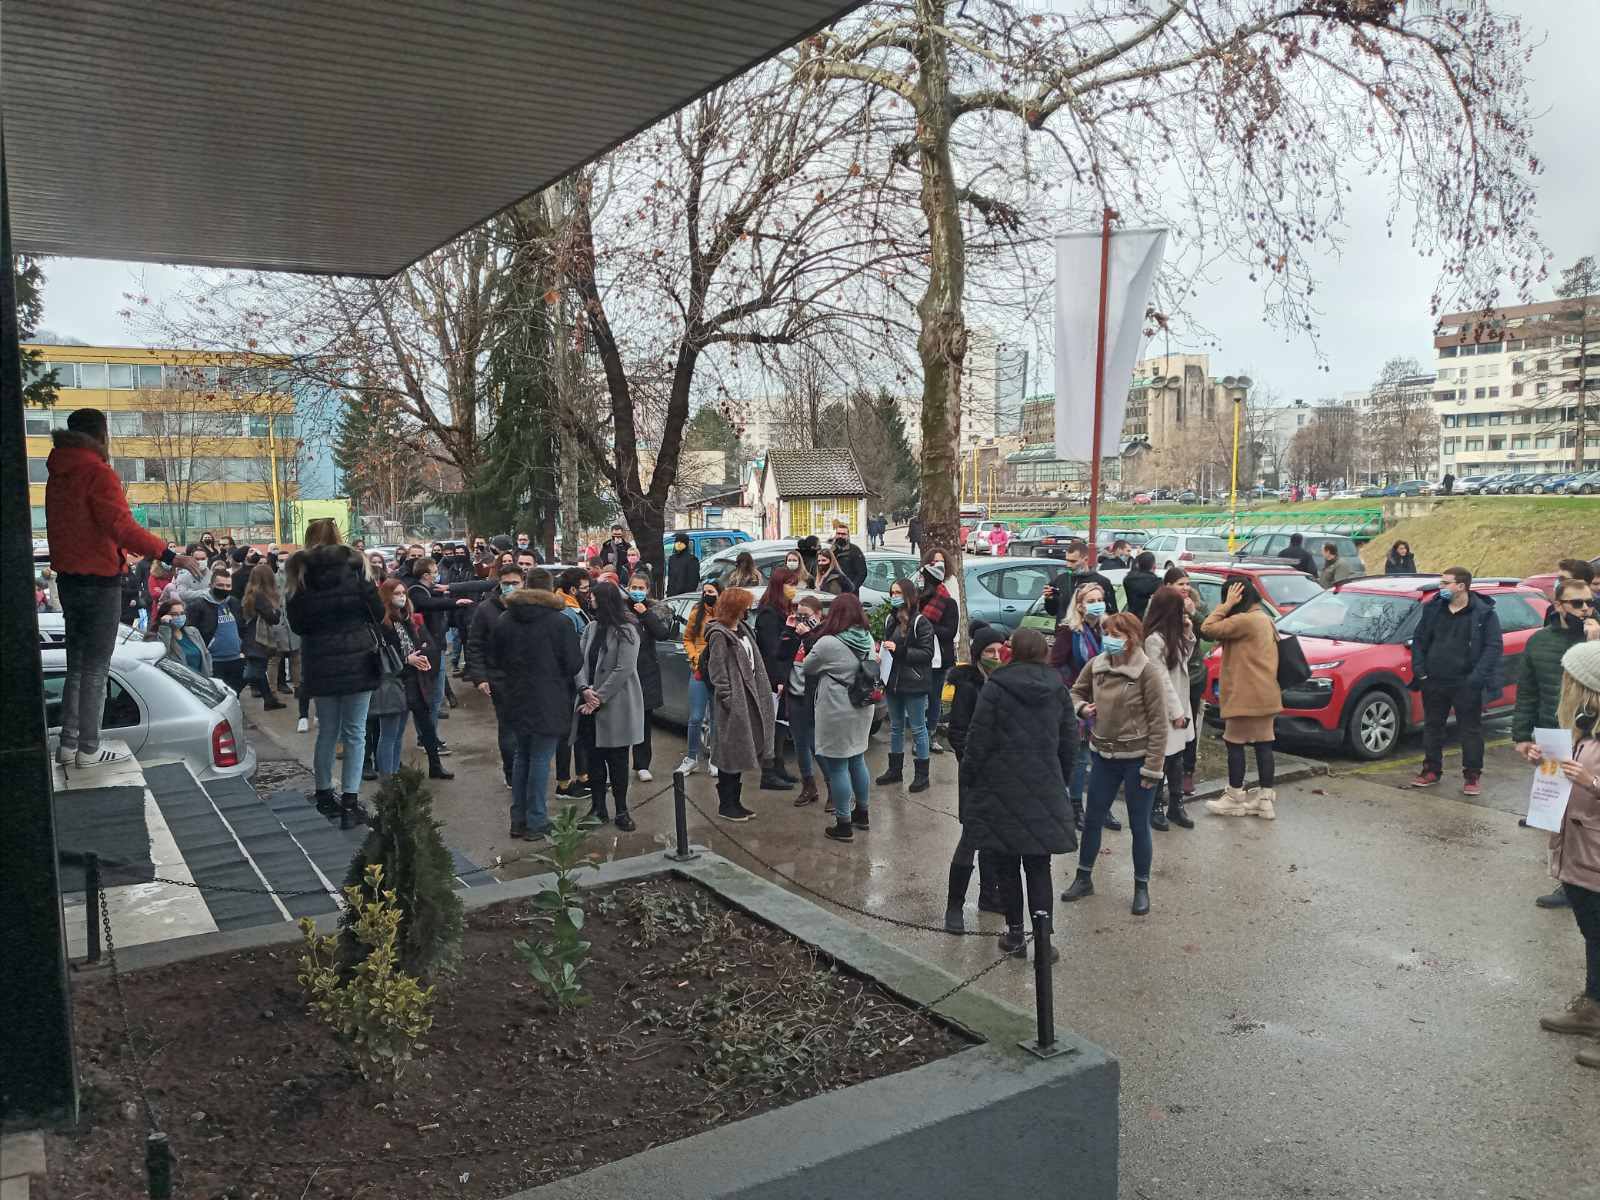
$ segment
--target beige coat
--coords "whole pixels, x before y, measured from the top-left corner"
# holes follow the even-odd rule
[[[1550,867],[1552,876],[1564,883],[1570,883],[1588,890],[1600,892],[1600,793],[1574,782],[1559,832],[1552,834],[1550,842]],[[1600,741],[1589,737],[1575,750],[1574,757],[1593,774],[1600,774]]]
[[[1166,648],[1161,633],[1151,633],[1145,639],[1143,648],[1146,655],[1161,671],[1167,690],[1167,700],[1170,717],[1167,729],[1166,754],[1170,756],[1183,750],[1187,743],[1196,736],[1188,672],[1189,658],[1197,650],[1191,645],[1190,654],[1181,657],[1176,667],[1166,668]],[[1173,727],[1170,722],[1181,716],[1189,720],[1188,727],[1180,729]]]
[[[1282,711],[1282,697],[1277,681],[1278,658],[1276,628],[1266,611],[1259,605],[1241,613],[1213,611],[1201,626],[1202,635],[1222,645],[1220,679],[1221,714],[1224,718],[1276,716]]]
[[[1107,653],[1097,655],[1086,664],[1072,688],[1074,712],[1084,720],[1084,708],[1092,703],[1096,710],[1090,731],[1090,749],[1106,758],[1142,758],[1141,774],[1150,784],[1162,779],[1170,719],[1163,669],[1146,657],[1142,649],[1129,650],[1123,663],[1114,665]]]

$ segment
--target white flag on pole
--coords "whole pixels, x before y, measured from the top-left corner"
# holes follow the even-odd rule
[[[1119,443],[1131,375],[1141,342],[1150,291],[1164,251],[1167,230],[1113,231],[1109,253],[1101,446],[1093,446],[1095,380],[1100,284],[1101,232],[1065,235],[1056,237],[1055,418],[1056,456],[1063,460],[1090,460],[1115,451]]]

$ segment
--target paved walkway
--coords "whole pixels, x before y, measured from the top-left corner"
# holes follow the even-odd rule
[[[1198,816],[1198,829],[1157,835],[1151,917],[1131,918],[1128,835],[1108,833],[1094,899],[1057,909],[1062,959],[1054,974],[1058,1020],[1122,1058],[1122,1195],[1129,1200],[1277,1200],[1287,1196],[1600,1198],[1600,1076],[1572,1063],[1573,1043],[1537,1030],[1536,1015],[1559,1008],[1582,984],[1582,944],[1569,913],[1536,910],[1531,898],[1547,888],[1541,836],[1515,826],[1513,781],[1498,774],[1489,808],[1450,795],[1397,789],[1368,775],[1310,779],[1284,788],[1275,824]],[[747,792],[758,820],[730,828],[689,814],[692,837],[760,872],[752,853],[830,896],[881,914],[939,922],[949,856],[957,835],[953,757],[935,759],[931,792],[875,796],[872,831],[847,847],[823,839],[820,807],[796,810],[787,794]],[[444,726],[458,779],[438,786],[436,806],[451,842],[480,863],[525,847],[508,839],[487,703],[462,689],[463,705]],[[993,941],[913,931],[849,915],[881,936],[965,976],[995,957]],[[640,831],[601,839],[608,857],[650,852],[671,840],[670,794],[636,809]],[[1031,967],[1016,962],[989,974],[979,986],[1019,1006],[1032,1007]],[[634,785],[635,801],[664,788],[683,741],[656,730],[657,783]],[[310,736],[292,734],[292,711],[270,716],[280,740],[308,759]],[[691,794],[714,812],[711,781],[694,776]],[[1057,860],[1058,883],[1070,876],[1070,863]],[[882,742],[870,757],[881,770]]]

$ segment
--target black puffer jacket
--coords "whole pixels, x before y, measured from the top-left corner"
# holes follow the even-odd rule
[[[566,735],[571,728],[576,697],[576,677],[583,665],[576,628],[564,614],[565,603],[558,594],[547,590],[523,588],[506,599],[506,612],[491,626],[486,666],[499,702],[497,710],[512,730],[520,734]]]
[[[954,688],[954,696],[948,718],[948,735],[951,747],[959,762],[965,754],[967,737],[982,690],[988,679],[985,674],[976,664],[962,663],[951,669],[946,678],[947,682]]]
[[[959,813],[966,832],[979,849],[1021,855],[1070,853],[1078,847],[1065,787],[1076,746],[1076,722],[1068,693],[1055,671],[1044,663],[1007,664],[991,673],[978,696],[960,762]]]
[[[1143,619],[1151,599],[1162,584],[1160,578],[1151,571],[1136,568],[1129,571],[1124,578],[1123,583],[1127,611]],[[1108,612],[1111,610],[1108,602]]]
[[[646,601],[646,613],[636,615],[643,632],[637,660],[637,670],[646,713],[661,707],[664,701],[661,670],[657,656],[656,642],[669,639],[673,632],[673,618],[671,610],[664,604]]]
[[[927,693],[931,691],[931,666],[935,643],[934,626],[918,612],[911,620],[909,633],[902,634],[898,616],[891,616],[886,626],[884,640],[895,642],[896,647],[892,654],[892,668],[886,687],[886,692],[898,694]]]
[[[667,595],[679,595],[695,591],[699,588],[701,575],[699,561],[692,549],[679,552],[675,551],[667,560]]]
[[[757,611],[755,622],[755,642],[772,690],[776,691],[780,685],[787,684],[800,642],[800,633],[787,623],[789,618],[777,609],[762,605]]]
[[[357,694],[377,688],[380,672],[375,627],[382,616],[382,604],[363,555],[346,545],[328,545],[295,552],[286,568],[287,613],[291,630],[301,637],[302,687],[307,697]]]

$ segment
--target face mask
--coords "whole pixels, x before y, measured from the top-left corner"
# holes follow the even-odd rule
[[[1108,654],[1114,655],[1122,653],[1126,648],[1126,639],[1112,635],[1105,638],[1103,642],[1103,650]]]
[[[903,607],[905,603],[905,598],[901,595],[896,594],[889,597],[889,602],[892,608],[899,609]]]
[[[718,596],[714,593],[705,593],[702,597],[702,603],[706,608],[714,607],[717,602]]]
[[[785,598],[792,601],[796,596],[798,592],[798,588],[786,585],[783,590]]]
[[[925,570],[929,577],[936,581],[943,581],[946,576],[946,567],[944,563],[939,561],[934,561],[926,565]]]
[[[647,598],[647,592],[642,589],[630,589],[628,595],[633,602],[638,603],[643,603]]]
[[[798,571],[801,565],[798,561],[790,560],[786,562],[786,567],[791,571]]]
[[[1099,618],[1104,616],[1106,611],[1106,605],[1104,602],[1097,601],[1093,602],[1087,602],[1084,607],[1085,614],[1090,617]]]
[[[402,610],[406,607],[407,599],[405,595],[400,592],[396,592],[391,599],[392,606],[398,610]]]
[[[678,552],[686,552],[689,548],[688,544],[684,542],[676,542],[675,547]]]
[[[510,597],[514,592],[518,590],[520,585],[509,582],[500,582],[500,591],[503,597]]]
[[[1441,584],[1438,590],[1439,596],[1447,603],[1451,601],[1455,594],[1455,590],[1454,586]]]
[[[230,588],[219,586],[211,588],[211,593],[213,597],[219,600],[227,599],[230,595]]]
[[[528,540],[524,539],[518,539],[517,545],[519,549],[527,549],[530,544]]]
[[[174,628],[181,629],[186,625],[186,614],[174,614],[169,619],[170,623]]]

